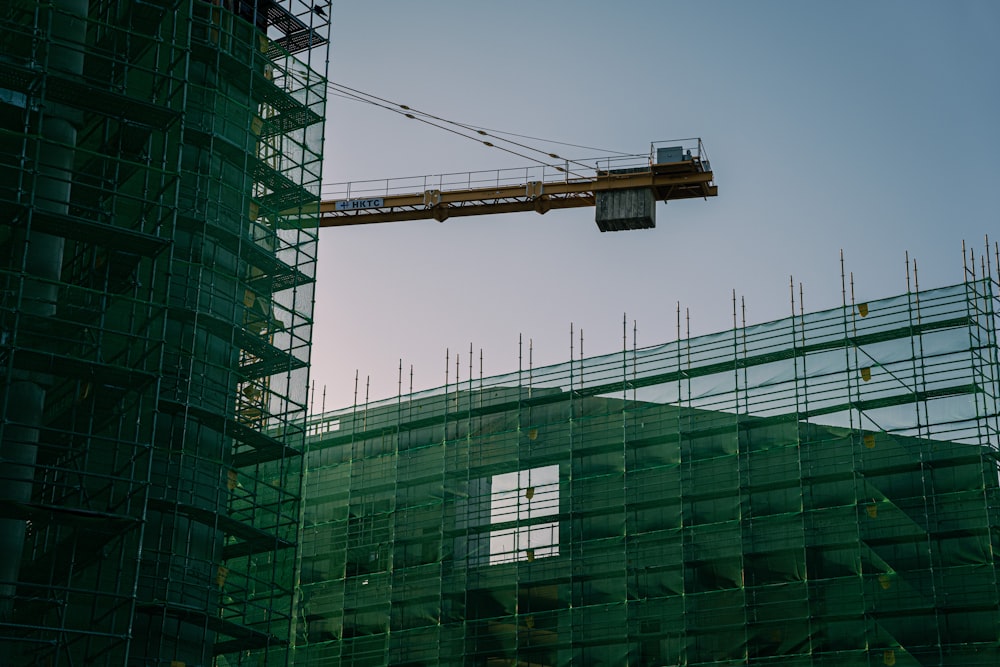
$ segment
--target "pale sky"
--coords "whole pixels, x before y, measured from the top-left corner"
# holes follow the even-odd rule
[[[452,381],[457,351],[463,380],[468,375],[470,343],[477,377],[481,349],[486,377],[518,369],[518,338],[523,335],[525,368],[529,338],[535,367],[568,360],[572,323],[576,357],[582,327],[586,357],[621,350],[623,317],[637,326],[639,347],[676,339],[676,304],[690,311],[693,336],[733,327],[733,290],[745,301],[748,324],[790,315],[789,280],[803,284],[807,311],[841,305],[840,249],[860,301],[906,291],[905,251],[918,262],[920,287],[936,287],[962,280],[962,240],[981,253],[986,235],[1000,241],[997,185],[1000,173],[1000,3],[993,0],[918,0],[634,2],[506,0],[502,2],[341,0],[332,7],[331,80],[450,120],[525,135],[622,152],[646,153],[650,142],[701,136],[711,161],[720,196],[658,205],[656,230],[601,234],[590,208],[322,230],[312,357],[317,413],[326,387],[326,410],[349,406],[354,400],[355,370],[361,371],[360,402],[369,376],[371,400],[396,396],[400,359],[404,368],[403,392],[408,391],[412,364],[415,390],[444,385],[447,349]],[[328,106],[325,176],[326,183],[525,166],[531,163],[377,108],[331,95]],[[591,152],[531,140],[525,142],[570,157],[589,157]]]

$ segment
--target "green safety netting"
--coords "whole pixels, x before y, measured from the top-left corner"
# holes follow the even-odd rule
[[[315,417],[310,429],[296,626],[295,665],[995,665],[1000,659],[996,631],[1000,606],[994,550],[998,539],[996,284],[980,280],[656,346],[467,382]]]

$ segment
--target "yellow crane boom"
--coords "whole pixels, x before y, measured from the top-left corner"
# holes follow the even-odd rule
[[[696,143],[691,150],[681,145],[660,148],[654,143],[649,155],[603,158],[590,173],[569,163],[514,170],[502,170],[406,179],[390,179],[335,185],[334,198],[323,198],[320,209],[320,227],[330,227],[424,219],[443,221],[451,217],[530,211],[544,213],[551,209],[598,206],[597,222],[602,231],[654,227],[654,201],[714,197],[718,191],[700,140],[682,140]]]

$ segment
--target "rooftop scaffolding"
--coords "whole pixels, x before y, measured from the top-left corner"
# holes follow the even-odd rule
[[[672,342],[593,357],[491,377],[452,377],[447,385],[316,415],[309,422],[296,665],[366,664],[445,665],[489,664],[792,665],[841,664],[992,665],[999,659],[995,631],[1000,615],[997,560],[992,545],[1000,538],[998,288],[992,269],[961,284],[868,301],[706,335]]]

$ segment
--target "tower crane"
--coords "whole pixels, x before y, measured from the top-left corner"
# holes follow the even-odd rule
[[[453,217],[531,211],[543,214],[552,209],[592,206],[596,207],[595,219],[601,232],[650,228],[655,226],[655,201],[715,197],[718,191],[701,139],[696,138],[652,143],[648,154],[609,157],[598,159],[594,168],[570,161],[533,167],[335,184],[326,191],[320,206],[320,227],[331,227],[411,220],[433,219],[440,222]]]

